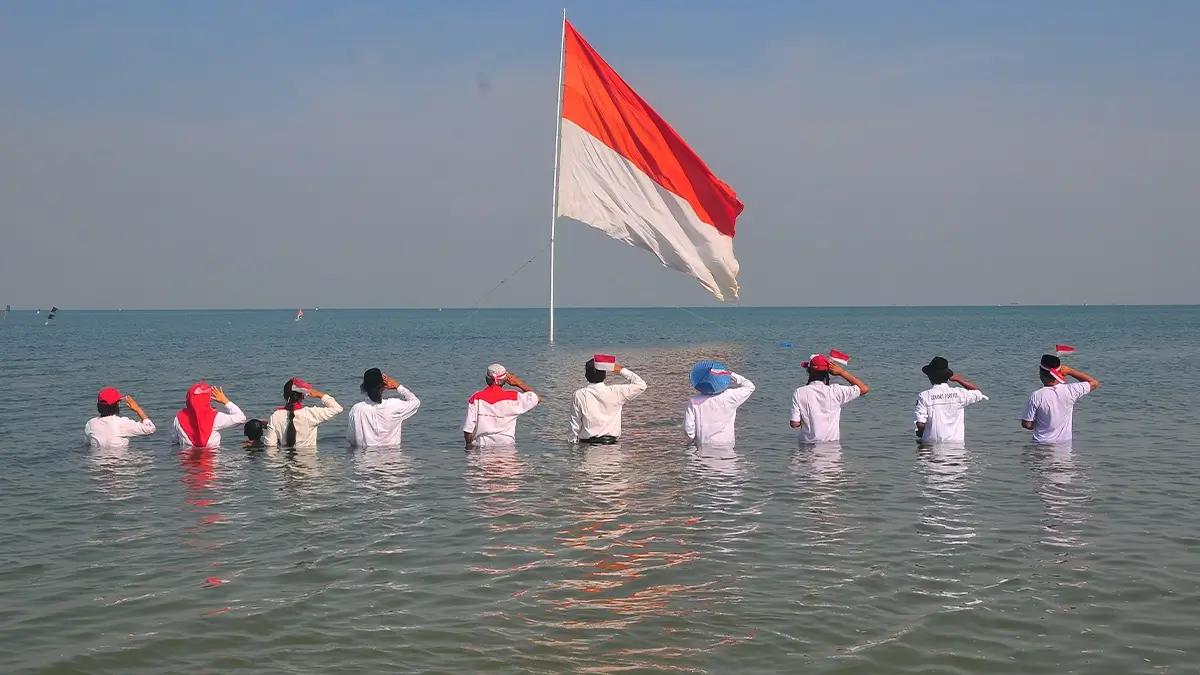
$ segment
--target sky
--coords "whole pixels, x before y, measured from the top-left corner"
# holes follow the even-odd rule
[[[0,6],[0,304],[81,308],[396,307],[544,306],[545,302],[561,2],[13,2]],[[618,72],[676,128],[746,204],[735,241],[744,305],[860,305],[1200,303],[1200,68],[1200,2],[690,2],[568,4],[569,19]],[[701,306],[716,303],[687,276],[661,267],[651,255],[572,222],[558,228],[558,301],[563,306]]]

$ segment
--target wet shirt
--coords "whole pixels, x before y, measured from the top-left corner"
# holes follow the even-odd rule
[[[623,404],[646,391],[647,385],[637,374],[627,368],[623,368],[618,374],[628,380],[627,384],[592,383],[576,391],[574,395],[571,415],[569,440],[573,442],[602,436],[621,437],[621,419]]]
[[[472,445],[476,447],[487,447],[515,445],[517,418],[537,406],[539,402],[537,394],[533,392],[520,392],[495,385],[491,385],[471,396],[468,403],[462,431],[473,434]]]
[[[735,373],[730,373],[731,387],[716,395],[701,394],[691,397],[685,409],[684,429],[687,438],[699,446],[733,446],[735,442],[735,426],[737,409],[746,402],[755,390],[755,385],[749,380]]]
[[[981,391],[952,387],[947,383],[940,383],[918,394],[914,410],[914,423],[924,423],[925,427],[921,437],[922,443],[961,442],[965,440],[965,407],[988,399]]]
[[[156,432],[156,427],[150,419],[146,419],[139,422],[119,415],[110,415],[90,419],[85,425],[85,439],[91,448],[128,448],[130,437],[150,435]]]
[[[821,381],[814,381],[795,390],[793,395],[791,417],[791,422],[801,422],[799,433],[800,442],[805,443],[831,442],[840,440],[840,421],[841,407],[862,395],[860,388],[854,385],[828,384]]]
[[[402,422],[416,414],[422,402],[409,390],[400,384],[395,389],[397,396],[384,398],[379,404],[369,400],[356,403],[349,412],[348,421],[347,439],[352,446],[362,447],[375,446],[397,446],[401,445]]]
[[[1052,444],[1070,441],[1072,437],[1073,409],[1077,400],[1091,392],[1091,385],[1086,382],[1075,382],[1068,384],[1060,384],[1053,386],[1044,386],[1030,395],[1022,420],[1033,422],[1033,444]]]

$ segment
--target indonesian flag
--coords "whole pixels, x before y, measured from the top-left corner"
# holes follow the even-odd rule
[[[1057,355],[1061,357],[1075,354],[1077,350],[1073,346],[1061,344],[1056,344],[1055,349]]]
[[[599,55],[569,23],[565,22],[558,216],[572,218],[656,255],[663,265],[693,276],[720,301],[738,297],[738,264],[733,251],[736,218],[744,208],[733,190],[716,176],[682,138]]]

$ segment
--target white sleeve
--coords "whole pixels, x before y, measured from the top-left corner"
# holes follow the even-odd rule
[[[861,395],[861,389],[856,385],[846,385],[835,384],[831,385],[834,391],[835,400],[842,406],[860,397]]]
[[[388,410],[389,414],[402,420],[406,420],[414,415],[421,405],[421,401],[409,390],[401,385],[397,385],[396,390],[398,397],[389,400],[391,403]]]
[[[748,400],[755,390],[755,385],[748,379],[737,374],[730,372],[730,378],[734,385],[719,395],[723,401],[729,406],[733,408],[739,407]]]
[[[622,368],[621,375],[628,380],[628,384],[614,385],[609,386],[612,389],[616,389],[620,394],[621,400],[626,401],[635,398],[646,390],[647,386],[646,382],[632,370],[626,368]]]
[[[800,398],[800,392],[798,388],[793,394],[790,421],[795,422],[802,422]]]
[[[569,442],[573,443],[578,442],[580,433],[582,426],[582,410],[578,396],[573,397],[570,419]]]
[[[1076,401],[1080,398],[1092,392],[1091,385],[1087,382],[1076,382],[1067,385],[1068,389],[1071,393],[1072,397],[1072,401]]]
[[[121,417],[122,421],[120,429],[120,435],[124,437],[143,436],[155,433],[156,428],[153,422],[148,418],[137,423],[131,419]]]
[[[229,402],[224,406],[228,412],[227,413],[217,412],[214,421],[213,430],[220,430],[245,424],[247,418],[241,409],[233,403]]]
[[[920,423],[926,423],[928,420],[929,408],[923,396],[919,394],[915,405],[913,414],[914,420],[914,425]]]
[[[478,404],[474,401],[469,401],[468,404],[466,414],[462,428],[462,432],[474,433],[477,427],[478,419]]]
[[[537,406],[540,401],[538,395],[532,391],[519,393],[517,401],[521,413],[527,412]]]
[[[347,417],[347,433],[346,435],[348,443],[352,446],[356,445],[357,439],[355,428],[355,418],[354,409],[353,406]]]
[[[264,431],[262,439],[264,447],[277,447],[282,434],[280,429],[276,429],[275,421],[276,415],[272,414],[268,421],[268,424]]]
[[[342,406],[330,395],[327,394],[320,399],[322,406],[311,406],[303,409],[308,411],[314,425],[319,425],[331,419],[343,411]]]
[[[1036,408],[1034,396],[1032,394],[1028,399],[1022,419],[1023,421],[1032,422],[1034,421],[1036,413]]]
[[[686,437],[691,441],[696,441],[696,422],[694,406],[689,403],[685,408],[684,429]]]
[[[984,392],[977,390],[965,390],[966,397],[963,403],[964,407],[979,402],[989,400],[987,396],[982,393]]]

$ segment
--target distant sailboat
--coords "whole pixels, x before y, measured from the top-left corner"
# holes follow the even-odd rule
[[[49,325],[50,321],[54,319],[58,310],[57,306],[52,306],[52,307],[47,316],[44,325]]]
[[[11,311],[11,305],[6,305],[6,306],[3,313],[3,318],[6,319],[8,315]]]
[[[304,313],[301,307],[300,309],[298,309],[295,317],[295,321],[298,322],[303,319]]]

